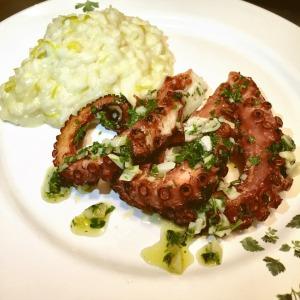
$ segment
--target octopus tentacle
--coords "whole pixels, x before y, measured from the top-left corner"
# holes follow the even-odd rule
[[[282,125],[282,120],[278,117],[273,115],[271,109],[271,104],[265,100],[254,81],[248,77],[247,78],[235,72],[230,72],[227,84],[221,87],[220,93],[223,97],[224,106],[228,106],[235,114],[234,120],[237,121],[239,133],[236,142],[238,147],[243,150],[232,158],[240,168],[240,173],[247,176],[235,187],[239,195],[232,199],[227,198],[225,213],[231,223],[233,223],[240,219],[243,223],[239,228],[245,228],[251,225],[254,220],[262,221],[267,218],[270,213],[270,208],[277,208],[283,199],[279,195],[280,192],[288,190],[292,183],[292,179],[281,169],[285,167],[285,160],[280,157],[278,153],[272,153],[269,148],[275,143],[279,143],[283,135],[280,129]],[[222,115],[228,119],[232,117]],[[237,99],[231,99],[236,95]]]
[[[60,133],[56,138],[57,140],[54,145],[54,149],[52,153],[54,166],[59,166],[64,162],[64,158],[70,156],[75,155],[80,146],[80,143],[83,139],[86,133],[86,128],[90,123],[97,120],[97,112],[103,111],[106,115],[106,117],[111,119],[117,115],[117,120],[115,117],[116,130],[120,132],[123,130],[127,121],[129,104],[120,97],[116,95],[108,95],[98,99],[91,104],[89,104],[83,108],[75,115],[71,115],[69,119],[65,123],[65,125],[61,128]]]
[[[151,176],[151,169],[149,164],[143,169],[142,173],[137,176],[130,182],[118,180],[111,187],[119,194],[120,198],[129,204],[148,212],[156,212],[165,217],[174,221],[180,225],[185,225],[194,220],[197,216],[195,208],[200,203],[208,200],[209,196],[205,191],[215,189],[218,181],[218,168],[213,168],[208,171],[201,166],[197,168],[191,168],[186,161],[177,167],[169,172],[162,178]]]
[[[156,109],[144,118],[136,122],[132,127],[128,128],[128,120],[129,104],[122,97],[110,95],[101,98],[88,105],[84,108],[75,116],[71,116],[57,137],[57,141],[54,145],[53,158],[53,162],[55,166],[60,166],[73,156],[77,154],[81,145],[78,141],[78,136],[82,141],[86,133],[87,126],[92,122],[98,119],[98,123],[104,120],[101,114],[99,119],[98,114],[104,112],[104,116],[107,126],[111,129],[111,121],[115,113],[119,118],[113,124],[118,125],[114,128],[122,137],[126,137],[129,141],[133,160],[138,161],[147,159],[157,150],[165,145],[174,144],[183,139],[182,123],[183,119],[183,110],[185,107],[186,101],[184,97],[184,92],[188,91],[192,84],[195,84],[195,76],[191,70],[173,77],[167,77],[161,88],[157,93],[156,105]],[[90,184],[94,184],[100,177],[104,180],[112,180],[120,173],[120,169],[116,167],[110,168],[102,164],[104,159],[100,158],[92,160],[89,152],[88,155],[74,161],[68,162],[66,167],[60,173],[65,182],[70,183],[74,182],[77,185]],[[98,165],[97,169],[101,170],[96,173],[89,173],[89,169],[85,167],[90,161]],[[106,162],[113,164],[112,159],[106,158]],[[110,169],[114,170],[108,175]]]

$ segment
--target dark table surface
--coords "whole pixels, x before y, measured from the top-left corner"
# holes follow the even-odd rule
[[[300,26],[300,0],[249,0],[246,2],[249,2],[262,7],[275,13],[283,17]],[[0,0],[0,21],[19,11],[38,3],[43,1],[40,0]],[[77,1],[80,2],[85,2],[83,1]]]

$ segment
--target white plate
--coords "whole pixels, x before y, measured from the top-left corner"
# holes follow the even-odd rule
[[[0,123],[0,132],[0,298],[8,300],[15,299],[132,299],[238,299],[275,299],[277,294],[288,293],[292,287],[297,289],[300,282],[300,259],[278,250],[281,244],[299,238],[299,230],[286,228],[287,222],[300,211],[299,190],[299,176],[292,188],[285,196],[285,200],[278,210],[264,223],[242,234],[231,237],[222,242],[225,260],[221,266],[214,268],[204,268],[195,263],[181,276],[172,275],[144,263],[139,254],[142,249],[158,240],[159,228],[137,211],[131,216],[129,207],[117,200],[112,200],[117,207],[111,218],[108,229],[102,237],[96,238],[77,237],[69,231],[70,220],[84,208],[103,198],[94,193],[79,200],[74,195],[67,201],[54,205],[45,203],[40,196],[40,187],[47,168],[51,162],[52,145],[58,131],[48,126],[32,129],[21,128],[5,123]],[[128,15],[137,15],[160,27],[169,37],[170,46],[176,57],[176,73],[191,67],[202,75],[213,89],[227,78],[227,73],[232,70],[241,71],[244,75],[252,76],[272,103],[275,111],[283,118],[285,127],[290,129],[296,142],[300,144],[299,116],[300,74],[300,28],[268,12],[241,1],[154,0],[106,1],[102,0],[99,5],[103,8],[111,4]],[[28,54],[28,50],[45,31],[47,23],[58,14],[73,13],[75,1],[52,0],[30,8],[0,23],[0,82],[4,82],[12,72]],[[264,252],[252,253],[243,250],[239,241],[247,235],[260,239],[269,225],[279,230],[280,239],[275,245],[269,244]],[[262,259],[266,256],[279,257],[286,267],[286,271],[276,277],[271,276]],[[193,253],[206,241],[200,239],[192,248]]]

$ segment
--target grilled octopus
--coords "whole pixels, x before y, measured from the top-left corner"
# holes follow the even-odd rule
[[[226,83],[221,84],[214,95],[210,97],[205,106],[199,111],[195,112],[196,115],[202,117],[211,114],[222,117],[235,125],[234,131],[236,131],[235,140],[236,144],[231,159],[239,169],[241,175],[240,180],[235,186],[237,193],[236,197],[228,198],[225,194],[221,195],[226,198],[226,207],[224,213],[232,224],[240,220],[242,222],[239,228],[247,228],[256,220],[261,221],[265,220],[270,214],[270,209],[278,207],[282,200],[279,194],[280,192],[289,190],[292,184],[293,180],[287,173],[286,163],[285,159],[280,156],[280,151],[291,151],[295,150],[295,146],[292,140],[288,137],[283,135],[281,129],[283,122],[279,117],[272,114],[270,103],[266,101],[255,83],[251,78],[243,76],[236,72],[231,72]],[[220,191],[214,194],[219,195]]]
[[[247,228],[256,220],[261,221],[266,219],[270,213],[270,209],[278,207],[282,200],[279,193],[290,189],[293,179],[288,175],[287,164],[282,153],[293,151],[295,147],[293,141],[281,132],[282,120],[271,113],[271,104],[265,100],[254,81],[234,71],[229,74],[227,82],[221,84],[201,109],[196,110],[201,103],[194,95],[191,104],[187,102],[187,95],[190,88],[194,86],[192,72],[188,71],[173,77],[168,77],[157,94],[157,108],[129,128],[127,125],[130,108],[128,103],[115,96],[106,96],[89,105],[67,121],[54,147],[54,165],[58,167],[80,150],[75,138],[78,131],[97,119],[97,115],[104,110],[107,118],[116,115],[118,136],[129,138],[132,159],[135,164],[139,164],[140,172],[130,181],[121,180],[120,175],[122,171],[108,156],[92,157],[88,154],[73,162],[67,164],[60,174],[64,181],[72,185],[95,184],[100,178],[111,183],[112,187],[124,201],[147,212],[156,212],[180,225],[186,225],[196,220],[198,208],[212,197],[222,197],[225,201],[225,215],[232,224],[240,221],[240,228]],[[183,126],[193,120],[203,121],[217,120],[218,127],[208,132],[200,132],[199,136],[193,137],[194,142],[206,135],[215,141],[212,149],[205,153],[214,158],[213,162],[208,168],[204,163],[203,153],[199,153],[199,162],[192,166],[188,160],[175,161],[176,166],[161,177],[152,175],[153,162],[162,163],[170,147],[177,146],[177,150],[186,147],[192,147]],[[241,175],[235,185],[236,192],[233,198],[217,188],[227,173],[227,164],[231,160],[238,168]],[[110,114],[113,108],[120,113]],[[230,148],[227,142],[229,138],[232,142]],[[191,116],[191,106],[194,111]]]
[[[108,156],[93,157],[88,153],[79,159],[74,160],[74,156],[79,152],[82,145],[82,141],[89,126],[94,123],[100,123],[109,129],[116,130],[121,136],[126,137],[130,142],[130,148],[134,161],[139,162],[144,161],[161,148],[166,145],[173,145],[184,141],[183,129],[182,124],[188,113],[187,109],[196,105],[201,97],[194,98],[195,90],[200,79],[190,70],[173,77],[167,77],[162,86],[158,91],[156,97],[155,109],[148,114],[129,128],[128,124],[130,107],[128,102],[119,96],[113,95],[104,96],[83,108],[76,116],[71,116],[66,122],[57,138],[52,155],[54,159],[53,164],[57,167],[65,164],[67,165],[60,173],[60,175],[66,183],[78,185],[91,184],[96,184],[100,178],[110,182],[120,175],[121,171]],[[190,95],[188,100],[185,96],[187,92]]]

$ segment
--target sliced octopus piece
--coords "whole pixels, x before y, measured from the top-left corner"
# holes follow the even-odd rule
[[[90,154],[87,150],[87,155],[73,161],[72,157],[76,156],[79,152],[84,153],[84,149],[80,149],[77,137],[80,136],[80,141],[85,137],[87,125],[88,126],[95,121],[101,122],[99,116],[100,112],[103,120],[103,112],[106,120],[113,121],[117,125],[114,129],[119,132],[121,137],[125,137],[129,140],[132,154],[132,159],[136,161],[147,158],[150,160],[152,154],[164,145],[172,143],[170,140],[174,135],[174,143],[178,143],[182,142],[183,135],[182,126],[183,113],[188,114],[184,111],[186,103],[188,103],[188,107],[200,105],[203,100],[203,95],[206,88],[199,77],[197,77],[191,70],[173,77],[167,77],[161,88],[157,93],[157,109],[143,119],[139,121],[130,128],[125,130],[128,124],[128,120],[129,104],[122,97],[110,95],[101,98],[83,108],[76,116],[71,116],[64,126],[61,130],[61,134],[57,136],[57,141],[54,146],[53,156],[54,158],[53,163],[57,167],[67,164],[60,173],[66,183],[76,185],[91,184],[95,183],[100,177],[104,180],[114,180],[120,173],[120,169],[115,166],[111,167],[112,173],[108,176],[102,175],[110,171],[99,172],[99,170],[107,169],[113,162],[107,157],[106,157],[104,166],[102,157],[91,158]],[[195,95],[194,90],[197,88],[204,92],[201,96]],[[189,91],[194,92],[187,97],[185,93]],[[96,170],[90,173],[89,170]]]
[[[282,127],[282,121],[278,116],[274,116],[271,110],[271,104],[266,101],[254,81],[249,77],[245,77],[236,72],[231,72],[226,83],[221,84],[214,95],[210,97],[206,104],[200,111],[195,114],[201,117],[209,115],[222,116],[227,122],[231,122],[235,126],[236,136],[235,140],[236,147],[231,159],[239,169],[241,175],[239,184],[234,185],[237,193],[230,197],[223,195],[226,199],[226,207],[224,213],[231,223],[242,222],[240,229],[249,227],[255,220],[262,221],[268,217],[272,208],[277,208],[282,200],[280,192],[289,190],[292,184],[292,179],[288,174],[285,160],[279,154],[278,149],[282,148],[282,140],[284,136],[280,128]],[[290,140],[289,151],[294,151],[294,146],[292,140]],[[275,148],[275,154],[272,148]]]
[[[98,118],[99,115],[107,120],[107,124],[115,123],[115,128],[109,128],[120,132],[126,128],[129,105],[122,97],[115,95],[108,95],[98,99],[80,110],[76,115],[71,115],[69,119],[65,123],[65,125],[61,128],[60,133],[56,138],[56,142],[54,145],[54,149],[52,153],[53,159],[54,157],[53,163],[56,167],[64,163],[64,158],[75,155],[81,146],[81,142],[85,136],[87,128],[94,122],[101,122]],[[106,125],[101,123],[104,127]]]
[[[128,136],[132,146],[133,157],[138,162],[151,161],[151,155],[167,145],[179,144],[184,142],[183,121],[191,114],[192,110],[198,108],[203,101],[207,86],[191,69],[186,72],[179,74],[173,77],[167,77],[162,86],[157,93],[157,108],[145,118],[139,121],[131,128],[123,134]]]
[[[168,172],[164,178],[156,178],[151,175],[151,165],[144,165],[142,172],[131,181],[123,181],[118,179],[111,187],[119,194],[121,199],[130,205],[141,209],[146,212],[152,213],[154,212],[159,214],[166,218],[171,220],[180,225],[186,225],[197,218],[197,214],[195,209],[199,203],[207,200],[211,193],[216,188],[218,176],[218,169],[213,167],[210,171],[206,171],[202,166],[194,169],[189,166],[186,161],[179,166]]]

